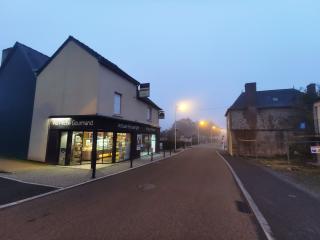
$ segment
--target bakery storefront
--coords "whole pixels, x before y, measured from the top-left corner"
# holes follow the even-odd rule
[[[106,164],[129,160],[153,153],[159,151],[159,139],[160,129],[149,125],[120,119],[94,115],[90,116],[55,116],[49,118],[49,122],[48,137],[46,155],[46,161],[53,164],[66,165],[90,164],[95,157],[97,164]]]

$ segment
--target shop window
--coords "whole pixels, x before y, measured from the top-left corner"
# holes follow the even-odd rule
[[[114,114],[119,115],[121,114],[121,101],[122,95],[118,93],[115,93],[114,96]]]
[[[97,137],[97,162],[100,163],[112,163],[112,159],[113,141],[113,133],[111,132],[98,132]]]
[[[130,159],[131,141],[131,134],[129,133],[117,133],[116,152],[116,160],[117,162],[121,161],[128,160]]]
[[[91,132],[74,131],[73,133],[72,131],[72,138],[71,155],[70,164],[73,165],[77,164],[81,164],[85,161],[91,161],[92,147],[92,137],[93,133]]]

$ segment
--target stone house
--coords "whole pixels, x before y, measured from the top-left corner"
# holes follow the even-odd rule
[[[256,83],[246,83],[245,90],[228,109],[225,115],[227,119],[227,132],[228,152],[232,155],[254,156],[261,157],[267,157],[282,156],[287,153],[287,142],[302,136],[306,136],[313,134],[314,128],[312,110],[312,106],[313,100],[316,95],[316,84],[309,84],[305,93],[295,89],[282,89],[262,91],[257,91],[256,87]]]

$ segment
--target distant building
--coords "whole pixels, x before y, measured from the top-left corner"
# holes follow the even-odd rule
[[[320,98],[318,98],[314,103],[313,107],[314,121],[315,134],[318,135],[320,135]]]
[[[265,157],[271,157],[281,155],[285,155],[287,151],[287,147],[286,142],[296,138],[298,136],[304,136],[313,133],[314,128],[313,124],[312,109],[312,103],[316,93],[316,88],[315,84],[308,85],[306,93],[293,89],[285,89],[262,91],[256,91],[256,83],[247,83],[245,86],[245,92],[243,92],[226,112],[227,122],[227,136],[228,150],[231,155],[258,156]]]
[[[2,50],[2,57],[0,69],[0,128],[1,132],[0,143],[0,156],[6,156],[26,159],[28,154],[29,140],[32,118],[34,100],[36,85],[36,73],[45,63],[49,58],[49,57],[35,50],[20,43],[16,42],[13,47]]]

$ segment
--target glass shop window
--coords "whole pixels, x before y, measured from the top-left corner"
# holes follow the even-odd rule
[[[129,133],[117,133],[116,152],[116,162],[127,160],[131,159],[130,158],[131,144],[131,134]]]
[[[113,141],[113,133],[111,132],[98,132],[97,137],[97,163],[112,163],[112,159]]]

